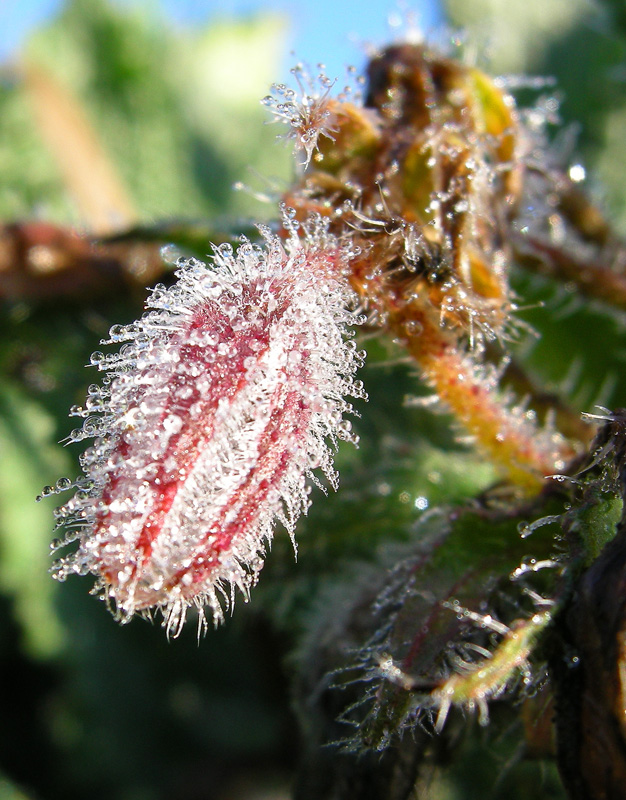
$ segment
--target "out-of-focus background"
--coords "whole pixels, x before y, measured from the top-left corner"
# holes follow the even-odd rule
[[[320,575],[343,559],[362,558],[409,513],[406,497],[448,499],[470,494],[492,475],[468,474],[461,454],[437,467],[450,479],[444,489],[420,486],[421,473],[412,474],[409,494],[390,449],[379,464],[374,445],[364,451],[379,468],[399,511],[353,501],[368,469],[362,455],[340,452],[347,500],[320,497],[301,534],[303,542],[296,579],[290,545],[279,537],[249,609],[241,601],[226,626],[197,641],[193,624],[173,643],[158,626],[139,620],[120,628],[88,592],[89,580],[77,578],[60,587],[48,575],[54,501],[34,502],[42,486],[77,472],[76,452],[57,445],[77,423],[66,416],[97,376],[83,367],[111,325],[138,317],[149,283],[167,279],[172,266],[160,258],[163,242],[203,256],[210,244],[275,213],[276,200],[289,181],[293,162],[276,125],[267,125],[260,102],[273,81],[289,81],[293,58],[324,67],[343,87],[349,63],[362,69],[368,49],[422,28],[460,30],[477,62],[496,73],[555,76],[557,86],[524,91],[527,103],[543,94],[560,96],[562,125],[554,130],[555,152],[585,163],[592,192],[625,230],[626,16],[621,0],[451,0],[400,7],[384,2],[216,2],[136,2],[116,0],[0,1],[0,562],[0,800],[77,799],[110,800],[278,800],[286,798],[298,757],[298,736],[288,691],[290,644],[301,628]],[[572,320],[560,324],[557,350],[537,357],[535,367],[553,388],[568,378],[571,395],[588,411],[606,378],[604,399],[610,402],[618,368],[603,352],[603,338],[612,335],[614,323],[595,319],[588,336]],[[385,448],[401,415],[403,458],[409,461],[408,438],[414,434],[453,449],[444,422],[396,408],[415,386],[405,366],[370,372],[371,401],[360,432]],[[482,786],[464,784],[463,774],[434,788],[432,796],[444,800],[484,797]],[[354,509],[379,525],[360,537]],[[531,789],[518,781],[517,788],[501,788],[510,800]],[[73,235],[71,228],[95,239],[95,249]],[[317,573],[307,573],[307,541]],[[547,781],[544,797],[560,797]],[[320,529],[324,546],[313,543]],[[238,181],[249,189],[232,191]]]
[[[332,77],[343,75],[346,64],[361,64],[364,46],[385,43],[390,28],[398,27],[410,15],[423,30],[438,28],[443,19],[443,13],[438,0],[419,0],[409,5],[388,0],[377,0],[367,3],[350,0],[339,3],[328,0],[294,2],[294,0],[278,0],[270,4],[255,0],[153,0],[114,0],[114,5],[121,9],[140,5],[163,22],[168,28],[182,32],[186,28],[202,29],[221,20],[274,16],[281,26],[281,45],[276,53],[278,68],[271,80],[277,80],[292,64],[292,50],[302,60],[314,65],[322,61]],[[43,24],[57,14],[63,5],[63,0],[4,0],[0,7],[0,56],[4,59],[17,51],[32,29]]]

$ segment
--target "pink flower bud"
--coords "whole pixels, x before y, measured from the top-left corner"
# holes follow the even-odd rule
[[[338,250],[319,237],[302,244],[292,230],[286,252],[278,238],[265,231],[266,248],[244,242],[235,255],[229,245],[217,247],[211,266],[192,260],[181,262],[177,283],[169,289],[157,286],[147,304],[150,310],[135,324],[111,328],[111,342],[126,341],[115,355],[94,354],[91,362],[107,373],[101,386],[90,386],[86,408],[72,411],[86,419],[69,440],[96,439],[80,458],[84,476],[72,484],[78,491],[57,513],[58,523],[70,531],[58,548],[78,539],[77,550],[55,563],[55,574],[60,581],[73,573],[97,575],[96,590],[111,603],[118,618],[125,622],[137,611],[160,608],[169,632],[178,633],[188,606],[209,607],[216,625],[233,602],[236,587],[246,598],[257,579],[278,518],[293,538],[296,520],[309,506],[307,478],[320,485],[311,470],[319,467],[333,488],[338,483],[331,459],[338,439],[355,440],[342,414],[353,411],[345,396],[364,397],[362,386],[353,376],[363,358],[347,335],[347,325],[358,321],[349,309],[353,297],[341,270]],[[62,479],[53,492],[68,488],[69,480]]]

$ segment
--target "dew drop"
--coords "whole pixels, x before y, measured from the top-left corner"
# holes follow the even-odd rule
[[[406,332],[409,336],[416,336],[420,334],[423,330],[423,325],[419,321],[415,320],[407,320],[404,324],[404,328]]]

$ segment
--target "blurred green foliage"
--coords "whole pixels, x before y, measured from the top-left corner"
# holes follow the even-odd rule
[[[248,195],[231,191],[235,181],[247,181],[251,165],[269,178],[287,176],[288,152],[273,147],[276,131],[263,125],[264,117],[258,101],[274,78],[280,58],[284,20],[272,15],[240,21],[222,21],[200,30],[176,30],[138,4],[122,10],[100,0],[72,0],[53,23],[31,36],[23,55],[57,79],[78,98],[105,149],[115,165],[144,221],[183,217],[188,220],[217,215],[267,215],[270,209],[252,201]],[[0,164],[6,165],[0,209],[3,220],[30,217],[35,212],[47,219],[83,224],[64,186],[52,156],[42,146],[41,136],[33,123],[32,101],[10,80],[5,80],[0,96],[3,112]]]
[[[137,620],[121,628],[88,593],[88,581],[76,579],[59,588],[47,575],[52,504],[33,502],[42,486],[77,472],[76,455],[56,445],[73,428],[66,409],[82,401],[93,374],[81,368],[111,324],[130,321],[140,314],[144,292],[121,287],[108,297],[2,300],[0,328],[0,663],[4,697],[0,711],[7,739],[0,754],[0,799],[208,800],[254,794],[250,787],[267,786],[267,797],[284,798],[297,757],[295,725],[285,687],[295,661],[286,657],[297,640],[301,659],[311,638],[354,603],[358,588],[378,562],[386,570],[396,548],[411,547],[423,509],[472,497],[493,483],[493,471],[456,440],[448,418],[404,403],[406,397],[427,393],[393,344],[365,340],[370,357],[362,375],[371,400],[359,406],[361,449],[342,448],[337,459],[343,482],[339,494],[325,499],[318,490],[309,517],[300,524],[298,565],[286,536],[278,535],[249,609],[240,601],[226,626],[197,641],[192,622],[177,641],[167,642],[161,628]],[[289,181],[288,155],[257,103],[277,76],[283,21],[271,15],[240,21],[225,20],[199,31],[173,30],[143,7],[125,11],[102,0],[70,0],[59,17],[29,40],[26,56],[50,73],[76,97],[129,194],[139,219],[159,240],[159,225],[175,219],[218,227],[222,219],[272,217],[275,209],[231,188],[237,180],[270,194]],[[562,117],[583,123],[578,143],[615,214],[626,220],[626,170],[620,132],[626,112],[625,74],[626,26],[620,3],[473,0],[471,4],[448,0],[451,21],[468,29],[468,38],[491,38],[495,70],[554,75],[564,96]],[[595,303],[573,303],[570,295],[547,280],[518,275],[517,291],[532,308],[522,313],[541,337],[525,336],[516,350],[542,385],[565,392],[577,410],[591,410],[593,403],[626,404],[624,318]],[[86,227],[38,128],[31,102],[16,70],[6,67],[0,87],[0,219],[7,222],[37,218]],[[515,764],[519,737],[507,728],[496,744],[469,739],[454,770],[433,776],[427,791],[433,800],[492,796],[562,798],[553,765]],[[194,237],[195,252],[209,252],[209,232]],[[475,520],[470,534],[478,539],[488,530]],[[478,784],[473,768],[482,763]]]

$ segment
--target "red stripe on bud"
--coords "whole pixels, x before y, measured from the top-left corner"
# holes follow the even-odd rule
[[[354,374],[363,357],[346,336],[348,325],[357,321],[349,308],[352,297],[340,270],[337,249],[323,245],[321,237],[303,247],[292,232],[286,253],[277,237],[268,235],[265,249],[245,242],[235,255],[227,244],[217,248],[211,267],[194,260],[183,263],[173,288],[156,287],[148,303],[150,310],[134,325],[111,328],[111,341],[127,341],[116,355],[93,354],[92,362],[107,373],[102,386],[91,386],[86,408],[72,412],[87,419],[69,439],[96,438],[81,458],[84,476],[73,484],[77,489],[73,498],[56,512],[60,525],[70,530],[60,547],[78,539],[76,551],[58,561],[54,570],[61,581],[73,573],[97,575],[96,589],[111,601],[120,620],[130,619],[134,612],[158,607],[163,611],[168,629],[177,633],[190,605],[209,606],[216,624],[233,601],[235,586],[247,597],[258,576],[277,518],[293,537],[296,519],[309,508],[307,479],[318,466],[334,487],[338,481],[331,462],[337,438],[353,438],[342,415],[353,410],[344,396],[365,396]],[[56,490],[68,488],[69,481],[61,480]]]

